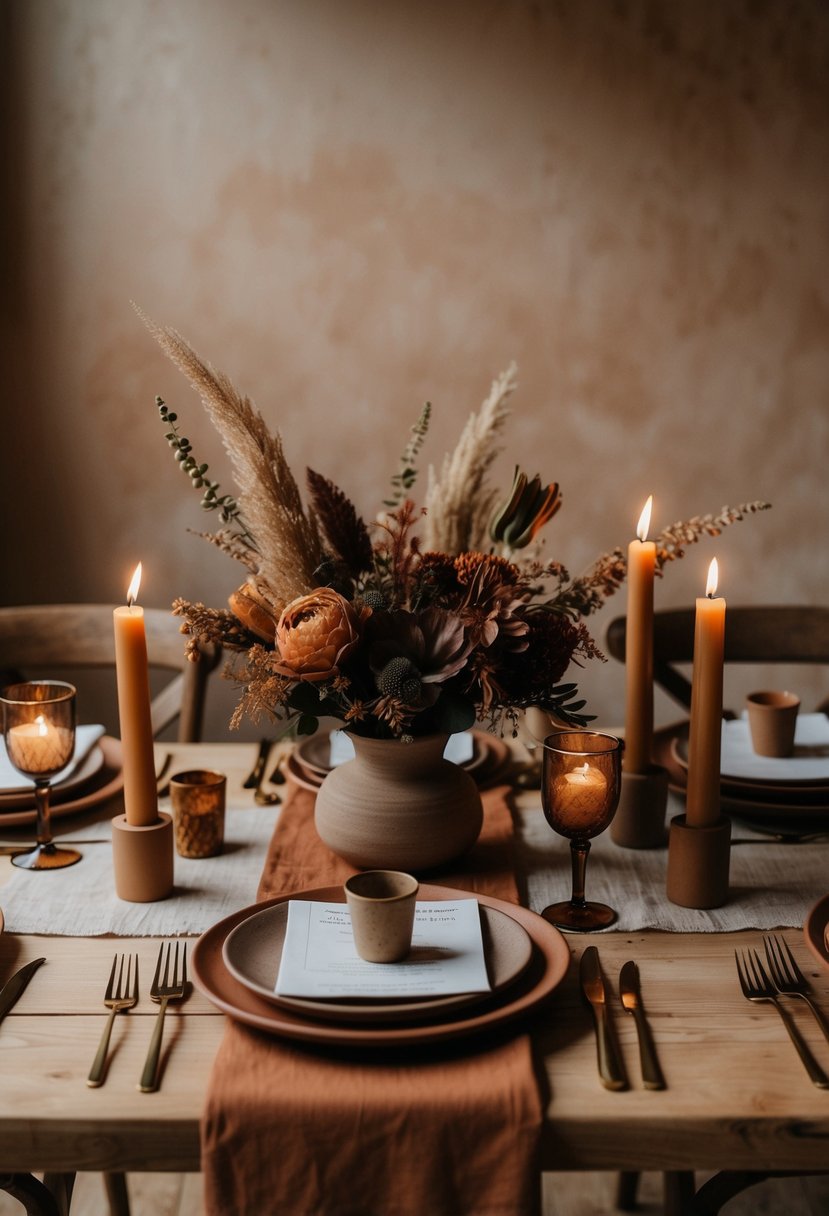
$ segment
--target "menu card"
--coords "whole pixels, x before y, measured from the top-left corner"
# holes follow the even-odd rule
[[[359,957],[354,944],[349,910],[346,904],[289,900],[287,927],[275,990],[280,995],[318,998],[357,997],[423,997],[489,991],[478,903],[474,898],[416,903],[412,950],[405,960],[395,963],[369,963]]]

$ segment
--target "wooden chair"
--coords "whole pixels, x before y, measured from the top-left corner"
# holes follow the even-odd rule
[[[112,606],[70,604],[0,608],[0,673],[5,684],[57,670],[114,668],[115,658]],[[213,645],[200,647],[202,657],[198,663],[186,659],[179,623],[168,610],[148,608],[144,612],[150,667],[176,672],[175,676],[152,701],[151,710],[154,736],[158,735],[178,718],[178,742],[193,742],[201,739],[208,676],[220,662],[221,650]]]
[[[797,606],[763,607],[733,607],[729,604],[726,614],[724,658],[726,663],[829,664],[829,608]],[[691,683],[675,666],[693,661],[694,610],[690,608],[656,612],[654,616],[654,681],[688,712],[691,704]],[[613,658],[625,662],[626,619],[620,616],[611,622],[606,633],[606,647]],[[817,708],[824,711],[829,707],[828,696]]]
[[[729,604],[726,614],[724,657],[725,663],[792,664],[829,664],[829,608],[817,606],[771,606],[733,607]],[[656,612],[653,618],[654,681],[688,713],[691,705],[691,682],[675,665],[693,661],[695,610],[690,608]],[[767,1178],[790,1176],[786,1173],[725,1171],[716,1175],[697,1191],[692,1171],[665,1173],[665,1212],[670,1216],[715,1216],[728,1199]],[[626,618],[620,617],[610,622],[605,639],[607,650],[614,659],[625,662]],[[621,1211],[636,1211],[637,1173],[622,1173],[618,1181],[616,1204]],[[829,712],[829,698],[824,698],[817,710]],[[726,709],[723,716],[734,717],[734,713]]]
[[[50,672],[80,669],[115,668],[113,606],[71,604],[0,608],[0,681],[4,684]],[[195,742],[201,739],[208,677],[222,658],[219,646],[200,646],[200,661],[188,661],[179,624],[168,610],[144,609],[149,666],[176,673],[151,702],[151,717],[155,738],[178,718],[178,742]],[[0,1189],[16,1197],[31,1216],[64,1216],[69,1210],[74,1174],[49,1175],[42,1184],[30,1176],[21,1174],[0,1178]],[[103,1175],[111,1216],[130,1216],[125,1174],[113,1173]]]

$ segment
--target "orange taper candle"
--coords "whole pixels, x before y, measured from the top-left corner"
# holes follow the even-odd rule
[[[141,564],[139,562],[127,593],[128,605],[114,609],[114,627],[117,685],[123,759],[125,815],[128,825],[147,826],[158,822],[158,812],[150,702],[148,659],[143,609],[135,604],[141,577]]]
[[[650,495],[640,516],[636,538],[628,547],[628,598],[625,657],[626,677],[625,747],[623,755],[623,770],[640,774],[647,772],[651,763],[653,724],[653,593],[656,553],[655,542],[646,540],[651,514],[653,499]]]
[[[696,599],[695,631],[686,807],[686,823],[692,827],[710,826],[720,819],[720,769],[723,693],[723,671],[726,600],[715,596],[718,578],[718,563],[715,557],[709,567],[706,597]]]

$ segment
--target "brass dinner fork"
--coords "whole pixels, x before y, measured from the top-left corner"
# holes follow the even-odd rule
[[[135,1006],[138,1000],[138,955],[130,956],[115,954],[103,1004],[111,1011],[107,1020],[93,1064],[87,1079],[87,1086],[98,1087],[103,1083],[106,1060],[113,1023],[117,1013],[127,1010]],[[124,970],[126,960],[126,975]]]
[[[164,1019],[168,1002],[172,1000],[183,1000],[187,990],[186,943],[182,944],[181,957],[181,971],[179,971],[179,942],[175,943],[174,954],[172,944],[168,942],[161,945],[150,991],[151,1000],[161,1005],[159,1011],[138,1089],[142,1092],[153,1092],[158,1088],[160,1052],[163,1034]],[[171,952],[173,956],[173,969],[170,977]]]
[[[822,1089],[829,1089],[829,1079],[816,1061],[809,1048],[791,1017],[778,999],[777,992],[765,971],[756,951],[745,950],[742,956],[735,950],[739,982],[744,996],[750,1001],[772,1003],[777,1010],[813,1084]]]
[[[773,982],[780,993],[802,999],[810,1009],[825,1038],[829,1041],[829,1027],[820,1009],[815,1005],[810,996],[811,989],[808,981],[800,969],[792,952],[785,940],[775,934],[764,938],[764,947]]]

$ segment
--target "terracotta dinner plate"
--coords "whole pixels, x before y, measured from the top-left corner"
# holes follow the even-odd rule
[[[122,746],[120,740],[105,736],[98,742],[103,755],[103,765],[92,778],[78,797],[54,803],[51,808],[52,819],[77,813],[105,802],[119,793],[123,789]],[[32,800],[31,809],[17,809],[7,811],[0,805],[0,828],[13,827],[36,823],[36,814]]]
[[[742,792],[738,796],[730,784],[722,783],[721,788],[721,807],[728,816],[742,821],[760,831],[775,833],[805,834],[829,829],[829,797],[814,805],[789,799],[785,801],[772,800],[765,788]],[[655,731],[653,743],[653,760],[665,767],[669,774],[669,787],[684,799],[686,792],[686,771],[677,761],[673,748],[673,740],[683,732],[687,735],[688,723],[682,723]]]
[[[513,918],[492,907],[480,906],[483,942],[491,991],[404,999],[318,999],[291,997],[275,993],[274,988],[280,965],[288,917],[288,901],[257,911],[231,931],[224,943],[222,952],[225,965],[240,983],[272,1004],[299,1011],[309,1017],[340,1023],[364,1023],[417,1022],[435,1020],[456,1009],[486,1002],[516,980],[532,960],[532,943],[525,929]]]
[[[807,944],[813,953],[823,966],[829,968],[829,942],[827,942],[827,929],[829,929],[829,894],[820,899],[810,910],[804,922],[803,932]]]
[[[273,1004],[240,983],[228,970],[221,953],[228,934],[254,913],[286,902],[292,898],[326,901],[343,899],[341,885],[294,892],[239,911],[219,922],[199,938],[192,953],[192,972],[195,985],[219,1008],[238,1021],[276,1035],[312,1043],[383,1048],[454,1039],[510,1023],[533,1010],[546,1000],[565,976],[570,960],[570,951],[562,935],[539,916],[525,908],[483,895],[476,895],[479,904],[500,911],[523,927],[533,943],[532,959],[525,972],[490,1005],[461,1008],[433,1022],[413,1025],[335,1025]],[[419,894],[423,900],[441,900],[468,897],[470,893],[422,883]]]

